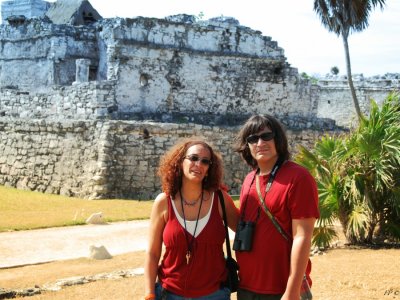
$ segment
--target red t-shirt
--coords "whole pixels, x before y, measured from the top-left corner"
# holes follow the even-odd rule
[[[214,197],[211,214],[207,224],[198,236],[194,240],[191,253],[191,257],[188,265],[186,259],[186,252],[188,248],[187,242],[185,236],[185,230],[180,224],[175,215],[170,198],[168,201],[168,212],[169,218],[163,233],[163,240],[166,250],[159,268],[158,276],[164,288],[175,294],[186,297],[200,297],[214,292],[219,289],[221,284],[226,278],[225,262],[223,250],[223,246],[225,239],[225,229],[218,208],[218,194],[214,192]],[[190,242],[192,236],[188,233]]]
[[[240,287],[247,290],[262,294],[284,294],[290,270],[291,241],[287,241],[283,238],[259,204],[256,187],[255,170],[246,176],[242,188],[240,198],[241,214],[247,197],[247,203],[245,209],[244,221],[256,221],[258,208],[261,208],[260,214],[256,224],[251,252],[235,252],[239,265]],[[317,186],[315,180],[307,170],[291,161],[287,161],[280,168],[266,197],[265,201],[268,208],[288,235],[292,237],[292,219],[313,218],[319,218]],[[265,196],[265,188],[270,175],[260,177],[261,194]],[[253,177],[255,181],[251,184]]]

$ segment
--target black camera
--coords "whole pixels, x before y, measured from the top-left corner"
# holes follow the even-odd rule
[[[253,236],[255,228],[255,222],[247,221],[240,221],[237,227],[236,234],[234,240],[233,246],[233,250],[238,251],[251,251],[252,247]]]

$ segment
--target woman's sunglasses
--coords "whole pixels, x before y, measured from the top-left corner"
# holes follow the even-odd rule
[[[273,139],[275,135],[274,132],[267,132],[259,135],[251,135],[246,138],[247,143],[252,144],[254,144],[258,142],[260,138],[264,141],[269,141]]]
[[[200,163],[206,166],[208,166],[212,164],[212,161],[210,159],[206,158],[201,158],[197,155],[191,155],[184,157],[192,162],[196,162],[200,161]]]

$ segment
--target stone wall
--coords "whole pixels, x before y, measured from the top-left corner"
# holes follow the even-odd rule
[[[56,85],[71,85],[75,79],[75,67],[77,58],[86,58],[92,61],[94,66],[97,66],[97,59],[98,55],[96,33],[95,29],[89,27],[57,26],[53,24],[36,19],[31,19],[22,25],[16,26],[4,25],[0,25],[0,87],[12,86],[32,90],[47,90]]]
[[[220,18],[197,22],[192,16],[176,16],[165,19],[141,18],[104,20],[92,26],[55,25],[43,20],[29,20],[18,25],[0,27],[0,183],[20,188],[85,198],[121,198],[150,199],[161,191],[156,171],[160,156],[180,138],[196,135],[204,136],[223,154],[226,171],[225,181],[233,194],[237,194],[248,168],[232,150],[232,142],[239,127],[248,116],[255,113],[275,115],[287,126],[291,150],[295,153],[299,144],[311,147],[316,139],[323,134],[336,132],[350,126],[354,114],[352,100],[345,78],[324,78],[314,82],[300,78],[297,71],[286,62],[283,50],[269,37],[241,25],[234,19]],[[390,76],[369,79],[355,78],[355,84],[362,109],[367,113],[370,97],[381,103],[389,92],[399,88],[399,76],[394,74]],[[145,129],[151,135],[148,139],[143,133]]]
[[[81,122],[63,122],[63,123],[40,120],[19,119],[15,121],[5,120],[0,120],[0,184],[8,185],[23,189],[28,189],[42,192],[80,196],[84,194],[83,190],[89,183],[87,179],[92,178],[91,174],[96,169],[98,141],[102,130],[97,128],[95,123]]]
[[[115,101],[115,82],[111,81],[105,81],[97,82],[93,81],[84,83],[74,84],[71,86],[56,86],[45,93],[43,92],[22,91],[19,89],[6,88],[0,89],[0,116],[12,119],[36,119],[57,120],[61,122],[64,120],[93,120],[107,118],[112,118],[112,113],[116,104]]]
[[[318,99],[318,107],[316,117],[321,118],[329,118],[335,120],[337,125],[348,127],[357,123],[356,115],[352,98],[346,77],[337,77],[333,76],[319,79],[315,88]],[[356,93],[362,112],[367,115],[369,111],[371,98],[380,105],[388,94],[395,91],[400,91],[400,74],[388,74],[381,76],[377,76],[366,78],[359,74],[354,74],[353,81],[356,91]]]
[[[92,26],[55,25],[42,20],[32,19],[19,26],[0,25],[0,114],[5,115],[51,118],[96,119],[103,117],[127,120],[154,120],[164,122],[191,122],[203,124],[222,124],[229,119],[239,121],[256,112],[288,117],[332,119],[340,126],[349,126],[354,115],[352,100],[345,78],[322,78],[312,83],[301,78],[296,69],[291,67],[286,61],[283,50],[269,37],[239,24],[236,20],[220,18],[197,22],[191,16],[176,16],[166,19],[145,18],[125,19],[105,19]],[[354,81],[362,109],[368,113],[370,97],[381,103],[389,91],[400,87],[398,74],[385,78],[369,78],[357,77]],[[76,78],[77,73],[88,74],[86,78]]]
[[[316,84],[311,84],[306,81],[300,81],[290,93],[285,91],[286,87],[282,85],[276,85],[277,89],[282,91],[288,98],[275,105],[259,104],[250,97],[245,107],[240,104],[233,110],[225,113],[217,110],[216,107],[231,106],[233,99],[229,102],[217,102],[217,99],[201,102],[195,100],[195,95],[200,93],[193,87],[192,92],[186,92],[186,103],[181,103],[181,109],[174,112],[164,111],[158,107],[152,114],[144,109],[134,114],[124,111],[117,95],[118,84],[116,80],[82,82],[73,84],[69,86],[56,86],[45,92],[38,92],[10,87],[0,89],[0,116],[11,118],[30,118],[58,120],[70,119],[75,120],[117,119],[132,120],[150,120],[172,122],[190,122],[216,125],[239,124],[253,112],[268,113],[289,120],[299,118],[312,123],[318,121],[331,123],[330,128],[335,124],[340,127],[349,127],[356,120],[354,107],[349,89],[345,80],[326,80],[322,79]],[[359,81],[355,81],[356,90],[360,105],[364,113],[368,115],[370,100],[374,99],[380,105],[390,92],[400,90],[400,81],[393,76],[388,78],[368,79],[361,85]],[[211,88],[205,83],[201,83],[203,89],[206,94]],[[277,97],[272,91],[264,97]],[[273,104],[281,100],[274,100]]]
[[[232,143],[238,127],[222,127],[193,124],[180,124],[126,121],[67,121],[61,122],[46,120],[26,120],[11,121],[0,117],[0,184],[25,189],[91,199],[108,198],[153,199],[160,191],[160,183],[156,173],[160,156],[178,140],[186,137],[201,136],[212,143],[223,154],[225,169],[225,182],[231,189],[231,194],[238,194],[242,180],[249,169],[232,150]],[[321,132],[308,129],[288,130],[291,148],[294,152],[300,144],[310,147]],[[145,127],[150,135],[147,139],[143,134]]]
[[[6,19],[11,16],[15,16],[22,15],[28,18],[39,17],[43,16],[49,7],[50,3],[46,1],[40,0],[27,0],[23,1],[19,0],[17,1],[15,0],[7,1],[3,0],[1,4],[1,12],[2,22],[5,23],[7,22]]]
[[[102,28],[98,37],[104,47],[100,47],[100,69],[107,65],[107,78],[117,81],[116,90],[117,114],[119,119],[140,119],[143,115],[154,120],[160,112],[164,114],[162,121],[173,122],[167,115],[180,114],[190,115],[193,121],[198,122],[197,116],[201,114],[223,115],[230,114],[234,115],[249,114],[255,111],[304,116],[310,116],[313,112],[310,100],[301,98],[296,84],[297,70],[290,67],[286,62],[283,51],[276,42],[247,27],[240,26],[236,20],[211,20],[204,22],[195,22],[177,17],[170,20],[138,17],[134,19],[119,19],[105,20],[101,22]]]

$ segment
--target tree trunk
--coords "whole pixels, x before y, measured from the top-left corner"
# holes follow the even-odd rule
[[[356,94],[352,78],[351,67],[349,49],[347,36],[343,35],[342,35],[345,53],[346,65],[347,72],[348,82],[352,97],[354,106],[357,114],[358,119],[359,123],[362,120],[363,116],[362,112],[361,112],[358,100],[356,96]]]

